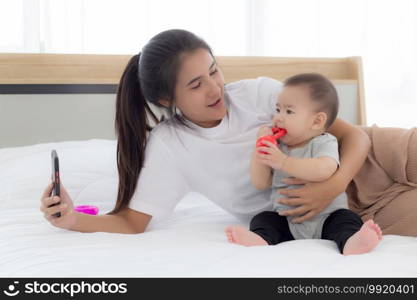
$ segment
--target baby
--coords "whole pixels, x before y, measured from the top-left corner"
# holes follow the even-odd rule
[[[293,208],[280,203],[281,195],[277,193],[277,189],[296,188],[300,185],[287,186],[282,180],[287,177],[292,177],[311,182],[323,181],[330,177],[337,169],[339,165],[339,159],[337,139],[326,131],[336,119],[338,111],[338,96],[335,88],[329,80],[320,74],[309,73],[296,75],[287,79],[276,103],[276,113],[273,119],[273,126],[286,129],[287,134],[279,140],[279,147],[268,141],[263,142],[266,146],[256,147],[252,157],[251,166],[251,182],[258,189],[264,189],[272,187],[271,200],[274,205],[274,211],[264,211],[253,217],[250,224],[250,231],[241,226],[228,226],[225,230],[229,242],[246,246],[267,245],[273,245],[283,242],[296,239],[326,239],[335,241],[341,253],[345,255],[366,253],[370,251],[378,244],[382,237],[381,229],[371,219],[364,223],[358,215],[347,209],[347,197],[345,193],[338,195],[327,208],[314,217],[301,223],[291,223],[292,217],[281,216],[280,211]],[[272,134],[271,128],[265,126],[260,128],[258,137]]]

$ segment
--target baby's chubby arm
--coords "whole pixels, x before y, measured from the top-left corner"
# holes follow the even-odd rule
[[[312,182],[318,182],[323,181],[329,178],[338,168],[338,164],[333,158],[329,157],[307,158],[303,158],[287,157],[284,162],[282,167],[282,171],[294,177],[304,180]]]
[[[267,154],[255,153],[256,159],[262,164],[271,168],[281,170],[293,177],[312,182],[319,182],[327,179],[338,169],[338,164],[336,160],[330,157],[304,158],[297,158],[288,156],[281,151],[277,146],[265,140],[266,147],[262,147],[258,148]]]
[[[270,187],[272,183],[272,168],[260,162],[256,155],[257,151],[256,145],[251,159],[250,169],[251,183],[256,189],[263,190]],[[267,135],[272,134],[272,129],[266,126],[262,126],[258,131],[257,138]]]

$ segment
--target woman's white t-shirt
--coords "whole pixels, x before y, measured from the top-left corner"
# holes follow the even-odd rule
[[[129,208],[157,217],[164,217],[170,214],[178,203],[187,193],[191,191],[200,193],[225,210],[239,218],[246,221],[261,211],[273,209],[270,199],[270,189],[259,191],[252,186],[250,179],[250,162],[256,139],[256,135],[260,126],[265,125],[270,125],[275,111],[275,103],[282,86],[280,82],[270,78],[261,77],[256,79],[243,80],[225,85],[225,98],[228,112],[219,125],[212,128],[202,128],[188,121],[191,129],[170,119],[159,124],[151,131],[146,148],[144,165],[141,171],[135,192],[129,204]]]

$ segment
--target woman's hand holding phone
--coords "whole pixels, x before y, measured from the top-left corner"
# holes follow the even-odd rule
[[[60,196],[51,196],[52,191],[53,187],[53,183],[50,183],[44,191],[41,200],[41,205],[40,210],[44,213],[44,217],[53,225],[57,227],[67,229],[71,229],[77,222],[77,214],[73,208],[73,203],[70,197],[61,182],[60,189]],[[60,217],[54,217],[59,211],[60,213]],[[60,202],[60,204],[54,206],[50,206]]]

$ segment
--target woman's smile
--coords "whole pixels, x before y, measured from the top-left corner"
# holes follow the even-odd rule
[[[209,105],[207,106],[211,108],[216,108],[220,107],[223,103],[223,99],[221,98],[218,99],[213,103]]]

